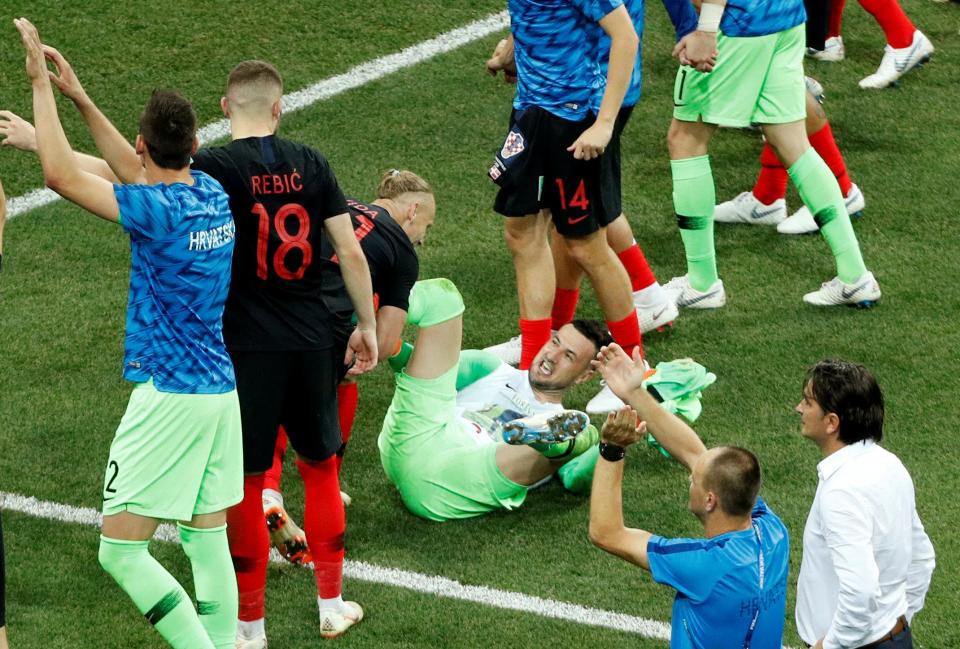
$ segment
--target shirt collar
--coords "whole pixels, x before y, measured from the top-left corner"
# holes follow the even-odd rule
[[[855,460],[868,452],[875,446],[875,442],[871,439],[867,439],[847,445],[820,461],[817,466],[818,475],[821,481],[827,480],[840,469],[844,465]]]

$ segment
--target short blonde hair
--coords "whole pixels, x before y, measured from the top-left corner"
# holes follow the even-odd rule
[[[382,199],[393,199],[402,194],[412,192],[433,194],[433,189],[425,180],[418,175],[408,170],[391,169],[383,174],[377,188],[377,198]]]
[[[228,77],[225,94],[234,107],[242,109],[255,106],[264,106],[271,105],[283,93],[283,82],[280,74],[276,67],[269,63],[257,60],[248,60],[241,62],[235,66]]]

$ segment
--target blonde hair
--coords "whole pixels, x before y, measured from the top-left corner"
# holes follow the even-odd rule
[[[413,172],[406,170],[391,169],[383,174],[377,188],[377,199],[393,199],[405,193],[412,192],[433,194],[433,189],[425,180]]]

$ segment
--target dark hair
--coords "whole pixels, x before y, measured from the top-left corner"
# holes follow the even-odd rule
[[[597,320],[593,320],[575,319],[569,323],[581,334],[593,343],[598,353],[601,347],[611,344],[613,340],[607,329],[605,324]]]
[[[759,461],[753,453],[741,447],[719,447],[718,452],[711,462],[703,479],[703,488],[714,492],[718,496],[720,509],[729,516],[744,516],[750,514],[754,507],[761,483],[761,471]]]
[[[229,95],[231,88],[248,83],[268,83],[277,85],[282,93],[283,82],[280,74],[276,67],[269,63],[258,60],[246,60],[237,64],[229,74],[225,94]]]
[[[835,413],[839,420],[838,439],[845,444],[852,444],[869,438],[877,442],[882,440],[884,415],[884,398],[875,377],[862,365],[838,359],[824,359],[807,371],[805,385],[809,383],[813,397],[825,413]]]
[[[140,132],[151,159],[161,168],[178,170],[189,166],[197,127],[197,117],[189,101],[174,90],[154,90],[140,118]]]

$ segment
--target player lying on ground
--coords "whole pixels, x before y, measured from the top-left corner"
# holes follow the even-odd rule
[[[601,434],[603,439],[593,481],[589,533],[593,544],[651,572],[653,579],[677,590],[672,613],[672,648],[725,649],[731,647],[780,647],[784,624],[789,556],[789,537],[786,527],[758,495],[761,483],[760,463],[752,453],[739,447],[722,446],[707,450],[694,431],[677,417],[661,409],[643,386],[645,371],[637,354],[632,361],[616,344],[601,350],[596,364],[610,388],[630,406],[608,416]],[[626,448],[642,439],[643,427],[638,424],[637,413],[657,441],[690,471],[689,510],[702,522],[705,538],[667,538],[624,525],[622,485]]]
[[[381,362],[397,350],[406,319],[410,291],[417,280],[420,267],[414,247],[423,243],[436,215],[436,205],[432,189],[426,181],[412,171],[392,169],[383,175],[377,188],[377,198],[370,203],[346,199],[355,235],[368,262],[377,305],[376,320],[377,343]],[[295,563],[311,562],[304,532],[291,520],[284,507],[280,486],[283,459],[287,445],[286,434],[281,430],[276,442],[272,467],[265,474],[262,504],[273,544],[284,557]],[[337,255],[325,241],[320,253],[324,261],[323,288],[324,299],[337,323],[334,328],[340,337],[348,336],[354,327],[355,313],[344,284]],[[337,469],[339,473],[356,414],[359,396],[356,377],[346,376],[337,388],[337,403],[342,443],[336,455]],[[341,491],[344,505],[349,505],[350,497]]]
[[[242,454],[239,410],[233,369],[222,338],[221,319],[229,285],[235,225],[222,187],[209,176],[189,169],[189,158],[196,146],[196,117],[188,101],[171,91],[155,91],[142,114],[136,148],[144,184],[114,185],[81,169],[68,143],[59,120],[44,56],[55,60],[56,52],[43,46],[33,25],[23,18],[15,21],[27,54],[27,72],[32,82],[37,148],[46,184],[59,194],[105,220],[120,223],[131,238],[131,275],[125,344],[124,377],[136,385],[111,447],[105,474],[103,517],[99,561],[170,645],[180,649],[233,648],[236,634],[237,588],[227,542],[225,509],[242,499]],[[182,546],[191,563],[198,606],[196,610],[184,589],[148,552],[148,544],[161,519],[178,520]]]
[[[590,361],[609,337],[602,324],[578,320],[559,329],[535,357],[528,372],[512,368],[487,352],[461,350],[463,301],[456,287],[446,278],[419,281],[411,292],[407,322],[420,327],[415,347],[407,344],[390,362],[396,373],[396,389],[378,440],[382,463],[388,477],[397,488],[406,507],[417,516],[436,521],[473,517],[502,509],[515,509],[524,502],[529,488],[558,471],[566,486],[578,483],[577,465],[570,461],[597,444],[598,435],[583,413],[564,411],[561,401],[569,388],[591,378]],[[516,420],[538,415],[579,431],[572,439],[552,442],[549,424],[540,438]],[[505,428],[509,439],[519,445],[503,443]]]
[[[788,181],[788,172],[769,143],[765,142],[760,158],[761,169],[752,191],[744,192],[733,199],[717,205],[714,212],[714,220],[719,223],[742,223],[760,225],[776,225],[779,232],[786,234],[799,234],[816,232],[819,228],[808,208],[804,205],[788,218],[785,198]],[[823,87],[815,80],[806,76],[807,91],[805,127],[811,145],[830,168],[839,184],[847,212],[851,217],[859,216],[865,206],[864,196],[859,187],[851,181],[844,161],[823,108]]]

